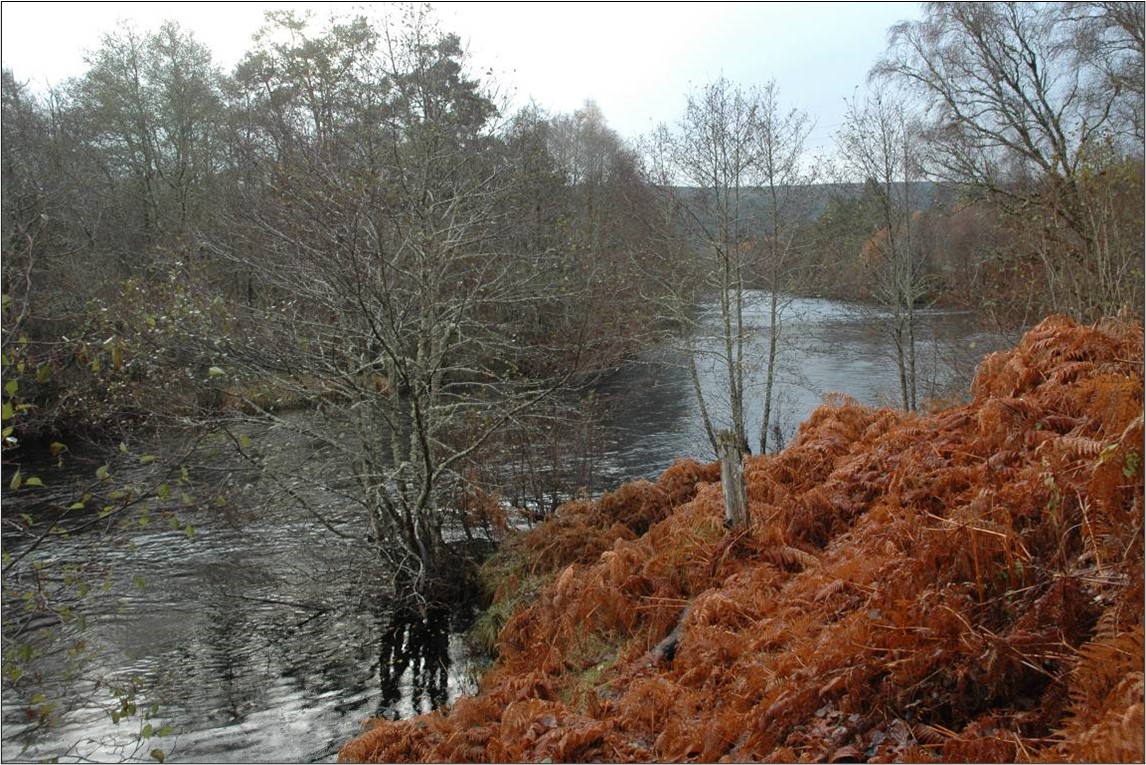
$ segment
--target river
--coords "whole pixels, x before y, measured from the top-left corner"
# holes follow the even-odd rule
[[[778,419],[783,442],[791,443],[800,425],[828,393],[842,393],[870,406],[899,405],[899,378],[885,313],[870,307],[817,298],[793,298],[782,303],[781,334],[773,402],[773,423]],[[706,461],[713,460],[683,353],[669,346],[644,355],[600,383],[597,394],[612,406],[607,421],[606,447],[601,472],[602,483],[607,486],[636,477],[654,477],[676,458],[689,456]],[[999,337],[978,331],[971,313],[945,310],[923,310],[919,312],[917,368],[919,399],[965,391],[975,366],[984,353],[1000,346]],[[720,359],[720,324],[718,306],[710,305],[702,309],[696,345],[706,352],[699,360],[701,390],[717,427],[729,427],[725,372]],[[766,359],[769,318],[767,294],[749,291],[744,314],[749,337],[744,350],[747,359]],[[756,450],[763,411],[764,369],[748,365],[745,388],[745,421],[752,447]]]
[[[153,748],[163,749],[167,761],[297,762],[330,760],[367,717],[408,717],[474,690],[477,669],[459,632],[465,625],[464,614],[423,634],[414,634],[389,609],[385,579],[359,537],[339,538],[300,514],[238,508],[188,510],[183,516],[195,533],[157,523],[134,533],[132,548],[104,547],[93,533],[48,539],[33,555],[54,565],[89,564],[108,570],[107,591],[86,599],[87,622],[83,637],[93,660],[76,678],[47,686],[50,696],[107,699],[106,692],[91,687],[96,676],[138,683],[137,709],[159,705],[148,724],[171,727],[171,735],[136,742],[143,721],[135,717],[115,724],[104,707],[78,705],[31,750],[23,753],[12,735],[21,729],[26,698],[5,692],[3,760],[7,761],[65,754],[97,760],[146,759]],[[872,406],[895,401],[899,383],[889,340],[877,313],[833,301],[801,298],[786,302],[776,400],[782,438],[790,442],[799,424],[828,392],[842,392]],[[668,346],[646,353],[603,378],[595,388],[603,413],[592,489],[599,491],[635,478],[654,478],[677,457],[711,458],[683,354]],[[991,339],[974,331],[967,314],[925,310],[920,317],[920,395],[941,390],[953,379],[964,379]],[[72,496],[63,478],[91,477],[104,455],[80,452],[29,507],[4,507],[5,512],[41,513]],[[749,357],[763,358],[767,313],[762,299],[748,305]],[[701,368],[702,387],[712,409],[721,410],[721,371],[708,355]],[[754,445],[762,406],[759,370],[749,376],[747,415]],[[718,316],[710,306],[702,311],[698,344],[715,350]],[[5,528],[4,551],[18,555],[23,543]],[[276,445],[306,463],[305,443]],[[249,479],[230,475],[217,482],[233,486]],[[17,614],[18,604],[5,602],[5,621]],[[330,509],[352,523],[353,509]],[[252,478],[246,492],[259,491]]]

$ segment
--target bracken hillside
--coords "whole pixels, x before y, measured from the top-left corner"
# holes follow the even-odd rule
[[[748,458],[745,467],[752,524],[745,530],[724,529],[718,466],[679,461],[655,482],[630,483],[594,502],[573,502],[533,532],[507,544],[487,569],[497,588],[492,613],[519,602],[497,635],[498,662],[485,676],[478,696],[460,700],[448,711],[395,722],[377,721],[339,753],[347,761],[994,761],[1143,761],[1143,331],[1139,324],[1112,321],[1087,327],[1053,316],[1028,333],[1016,349],[985,358],[974,381],[972,404],[924,416],[831,401],[812,414],[793,445],[776,455]]]

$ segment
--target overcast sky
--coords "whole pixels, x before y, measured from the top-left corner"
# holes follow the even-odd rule
[[[721,75],[747,86],[776,78],[783,101],[808,111],[817,122],[808,148],[830,150],[833,135],[843,118],[844,99],[851,96],[884,46],[889,25],[920,14],[915,3],[474,3],[434,3],[443,30],[459,33],[471,53],[474,71],[492,70],[501,90],[514,94],[517,105],[531,98],[551,112],[571,112],[589,98],[596,100],[611,127],[626,138],[634,139],[661,122],[674,122],[681,113],[686,92]],[[140,29],[154,28],[165,19],[176,19],[212,50],[218,64],[228,71],[247,48],[265,10],[285,7],[312,8],[324,17],[334,10],[354,10],[351,3],[119,3],[4,2],[2,6],[2,59],[20,79],[41,87],[84,72],[84,53],[97,47],[101,36],[122,19],[132,19]]]

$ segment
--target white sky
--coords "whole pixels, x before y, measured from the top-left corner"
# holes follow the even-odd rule
[[[808,148],[829,150],[844,113],[844,99],[851,96],[885,46],[887,28],[896,21],[920,16],[916,3],[473,3],[434,3],[443,30],[458,33],[470,50],[474,72],[492,70],[501,89],[514,95],[519,106],[531,98],[551,112],[570,112],[592,97],[598,103],[612,129],[632,140],[661,122],[674,122],[682,112],[687,91],[721,75],[747,86],[776,78],[783,103],[806,110],[817,122]],[[225,2],[208,3],[118,2],[3,2],[1,59],[21,80],[40,87],[84,72],[84,52],[98,47],[101,35],[114,27],[119,19],[130,19],[141,29],[155,28],[164,19],[175,19],[213,51],[217,63],[227,71],[241,58],[266,9],[290,7],[315,9],[320,15],[360,7],[349,3]]]

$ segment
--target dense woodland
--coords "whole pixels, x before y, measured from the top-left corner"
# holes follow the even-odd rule
[[[814,121],[779,84],[713,81],[682,94],[681,118],[632,143],[621,139],[592,101],[570,115],[505,105],[494,82],[470,68],[459,40],[419,6],[388,10],[388,15],[311,18],[289,11],[271,11],[237,67],[223,72],[193,35],[171,21],[154,30],[123,25],[105,36],[81,76],[40,91],[5,69],[2,82],[3,410],[4,496],[33,492],[51,477],[21,472],[31,450],[61,457],[81,438],[123,444],[125,458],[178,466],[183,454],[135,455],[132,435],[155,431],[226,440],[242,460],[251,456],[244,425],[291,426],[346,468],[331,479],[366,518],[371,549],[417,602],[451,601],[466,591],[442,527],[489,524],[499,486],[489,460],[563,448],[591,409],[579,398],[598,375],[657,342],[689,346],[698,300],[716,300],[721,309],[730,412],[701,410],[714,448],[719,429],[731,429],[746,452],[768,453],[774,370],[787,298],[817,294],[879,306],[898,368],[902,409],[924,407],[916,376],[917,310],[937,305],[975,309],[986,326],[1022,329],[1053,313],[1089,322],[1116,315],[1140,324],[1143,311],[1143,5],[1136,3],[1051,3],[925,4],[920,18],[889,29],[887,49],[851,102],[832,157],[813,157],[804,145]],[[51,525],[4,514],[6,530],[43,542],[65,513],[101,509],[109,534],[123,534],[160,489],[120,483],[106,469]],[[744,422],[744,302],[747,292],[768,296],[772,325],[763,424]],[[14,687],[33,662],[31,619],[4,635],[4,683]],[[16,598],[38,578],[5,552],[3,585]],[[39,582],[31,610],[53,610]],[[317,416],[289,422],[282,414],[301,406]],[[185,504],[200,502],[184,469]]]

